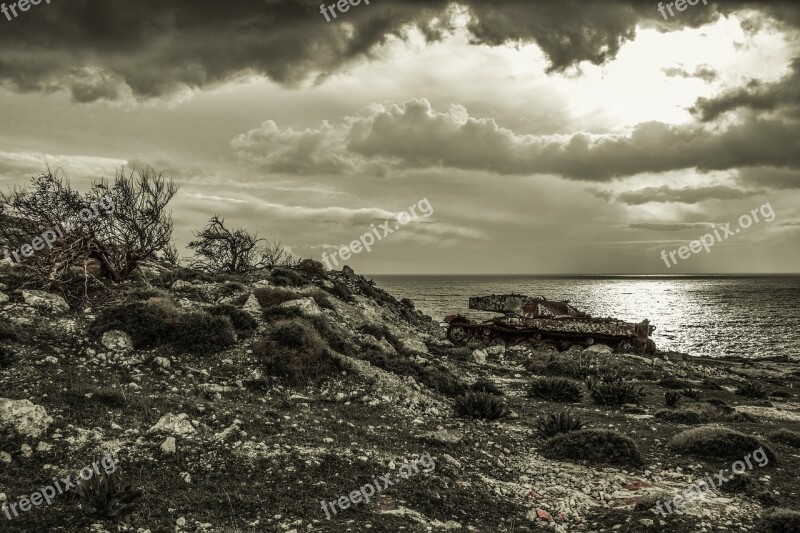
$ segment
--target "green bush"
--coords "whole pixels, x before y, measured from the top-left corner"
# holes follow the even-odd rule
[[[529,397],[536,397],[552,401],[563,402],[580,402],[582,398],[583,394],[582,388],[580,383],[565,378],[555,377],[546,377],[537,379],[532,382],[528,392]]]
[[[304,320],[296,319],[276,323],[271,329],[267,337],[256,343],[252,347],[255,355],[262,363],[267,374],[280,378],[289,385],[298,385],[314,381],[339,370],[340,366],[327,349],[324,341],[317,331]]]
[[[147,349],[166,344],[170,342],[178,320],[178,313],[166,306],[140,302],[136,302],[102,310],[97,318],[92,324],[91,329],[96,336],[111,330],[120,330],[126,332],[131,338],[136,349]]]
[[[257,328],[258,322],[249,313],[231,305],[218,305],[208,309],[208,313],[214,316],[225,316],[229,318],[235,330],[244,333],[251,332]]]
[[[677,406],[677,405],[680,400],[682,396],[680,392],[676,391],[668,391],[664,393],[665,399],[665,405],[669,407],[673,407]]]
[[[302,259],[297,265],[297,270],[312,277],[316,277],[317,278],[325,276],[325,268],[323,264],[319,261],[312,259]]]
[[[207,354],[217,352],[234,344],[236,340],[235,332],[230,319],[225,316],[215,316],[202,312],[191,312],[180,316],[174,332],[173,344],[176,349],[182,352],[192,352],[200,354]]]
[[[270,278],[270,282],[279,287],[303,287],[311,284],[310,280],[304,275],[298,271],[286,268],[275,268],[271,273]]]
[[[757,526],[757,531],[767,533],[795,533],[800,532],[800,512],[787,509],[778,509],[764,516]]]
[[[558,460],[582,460],[597,463],[637,467],[643,464],[643,458],[636,443],[631,439],[612,431],[593,429],[586,429],[559,434],[546,441],[541,453],[546,457]]]
[[[269,308],[288,301],[296,300],[302,298],[302,296],[295,292],[289,290],[270,287],[263,288],[254,289],[253,294],[263,308]]]
[[[640,403],[645,394],[643,387],[634,385],[625,381],[620,378],[610,381],[602,381],[594,385],[590,391],[590,396],[597,404],[607,406],[618,406],[626,404],[636,404]]]
[[[19,341],[19,329],[14,325],[8,322],[2,321],[4,322],[0,322],[0,341]]]
[[[797,448],[800,448],[800,433],[786,429],[779,429],[768,436],[769,440],[782,444]]]
[[[454,408],[456,415],[465,418],[495,420],[506,416],[508,410],[503,399],[492,394],[471,392],[455,398]]]
[[[577,431],[583,429],[583,423],[581,419],[574,415],[568,410],[543,416],[537,419],[535,425],[539,434],[545,438],[550,438],[558,434],[573,431]]]
[[[714,426],[706,426],[687,430],[673,437],[670,442],[670,447],[678,453],[716,459],[737,460],[762,447],[771,464],[775,461],[776,455],[756,438],[727,428]]]
[[[8,347],[0,345],[0,368],[8,368],[12,366],[17,360],[16,354]]]
[[[757,399],[763,399],[767,398],[768,394],[764,387],[757,383],[750,382],[746,382],[737,388],[736,394],[747,397]]]

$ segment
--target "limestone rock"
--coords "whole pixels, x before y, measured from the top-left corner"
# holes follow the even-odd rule
[[[43,407],[34,404],[28,400],[13,400],[0,398],[0,427],[7,427],[19,434],[34,438],[40,437],[54,420],[47,413]]]
[[[63,297],[43,291],[35,290],[24,290],[22,293],[23,299],[26,304],[53,312],[62,313],[69,311],[69,306]]]
[[[2,304],[8,302],[10,298],[9,297],[9,296],[2,292],[0,292],[0,304]]]
[[[285,302],[278,307],[287,308],[296,308],[300,310],[302,314],[311,317],[322,315],[322,310],[311,297],[307,297],[299,299]]]
[[[168,437],[162,444],[160,448],[162,452],[168,454],[172,454],[176,453],[176,439],[173,437]]]
[[[242,308],[245,311],[255,313],[260,313],[262,308],[258,300],[254,294],[251,294],[245,303]]]
[[[117,330],[111,330],[104,333],[101,339],[101,344],[108,350],[115,352],[129,352],[133,347],[133,343],[131,337],[125,332]]]
[[[149,434],[170,434],[183,436],[192,434],[196,432],[189,419],[188,415],[184,413],[177,415],[171,413],[167,413],[152,427],[146,432]]]
[[[486,364],[488,354],[485,350],[477,349],[472,352],[471,360],[476,363],[481,365]]]
[[[583,354],[610,354],[614,352],[609,346],[602,344],[594,344],[583,351]]]

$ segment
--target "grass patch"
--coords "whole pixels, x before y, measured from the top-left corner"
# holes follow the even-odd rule
[[[796,448],[800,448],[800,433],[786,429],[780,429],[768,435],[769,440],[775,442]]]
[[[559,460],[578,460],[622,466],[637,467],[643,465],[644,461],[637,444],[631,439],[613,431],[593,429],[587,429],[559,434],[547,441],[541,453],[546,457]]]
[[[288,301],[296,300],[302,298],[302,296],[295,292],[290,290],[271,287],[266,287],[253,290],[253,294],[258,301],[262,308],[269,308]]]
[[[571,411],[566,410],[544,416],[537,419],[535,423],[535,427],[540,435],[545,438],[550,438],[559,434],[568,432],[581,430],[583,427],[583,421],[578,417],[573,415]]]
[[[216,352],[233,345],[237,341],[232,321],[226,316],[215,316],[202,312],[191,312],[180,316],[172,338],[173,345],[179,352],[190,352],[202,354],[207,354]]]
[[[595,403],[605,406],[620,406],[626,404],[639,404],[645,395],[644,388],[625,381],[621,378],[617,378],[612,381],[602,381],[594,383],[590,390],[590,396]]]
[[[757,527],[757,531],[768,533],[785,533],[800,532],[800,512],[787,509],[779,509],[769,513],[762,518]]]
[[[289,385],[299,385],[317,381],[321,378],[340,370],[340,365],[330,354],[322,337],[309,323],[301,319],[294,319],[278,322],[272,327],[266,338],[256,343],[252,347],[255,355],[262,363],[265,373],[279,378]]]
[[[256,329],[258,324],[256,320],[248,313],[232,305],[218,305],[208,309],[208,313],[213,316],[225,316],[230,320],[233,327],[237,332],[249,333]]]
[[[727,428],[714,426],[708,426],[688,430],[681,433],[672,438],[669,445],[677,453],[714,459],[737,460],[762,447],[771,464],[776,460],[776,455],[756,438]]]

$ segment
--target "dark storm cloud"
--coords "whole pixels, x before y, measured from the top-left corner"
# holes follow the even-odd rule
[[[800,58],[796,58],[792,63],[792,72],[780,81],[766,84],[753,80],[744,87],[734,89],[712,98],[700,98],[691,111],[702,120],[707,122],[714,120],[724,113],[742,108],[758,111],[773,111],[783,108],[794,108],[795,114],[800,104]]]
[[[772,189],[800,189],[800,172],[795,170],[779,168],[749,168],[739,171],[739,182],[745,185],[754,185],[768,187]]]
[[[402,169],[440,167],[493,172],[502,175],[524,175],[551,174],[570,179],[601,182],[648,172],[655,173],[694,168],[704,171],[739,169],[745,167],[779,167],[800,169],[800,130],[796,124],[751,118],[720,132],[696,125],[674,126],[653,122],[638,124],[630,135],[591,135],[584,133],[556,136],[520,135],[499,125],[492,118],[472,118],[462,106],[454,106],[445,112],[437,112],[426,99],[415,99],[400,105],[375,106],[365,115],[351,118],[337,127],[325,123],[318,129],[297,132],[291,129],[279,130],[272,121],[233,140],[232,144],[240,157],[273,170],[297,174],[336,173],[339,164],[356,168],[367,160]],[[651,194],[663,194],[666,200],[644,199],[640,201],[691,201],[704,195],[737,195],[738,191],[712,188],[685,192],[674,200],[676,192],[653,190]],[[637,202],[635,195],[625,198]]]
[[[621,193],[617,197],[617,202],[633,205],[641,205],[649,202],[694,204],[710,200],[728,200],[745,198],[756,193],[721,185],[713,186],[674,188],[669,186],[653,187],[648,187],[638,190]]]
[[[75,101],[112,100],[129,91],[140,99],[172,94],[183,87],[204,88],[244,73],[256,73],[290,86],[315,75],[324,77],[356,58],[367,57],[371,49],[391,35],[402,36],[405,25],[415,25],[431,40],[440,39],[449,27],[451,3],[443,0],[386,0],[359,5],[328,24],[319,12],[319,0],[144,0],[67,0],[37,6],[11,21],[0,19],[0,84],[22,92],[49,92],[59,88],[70,91]],[[534,42],[540,46],[551,61],[550,70],[562,71],[585,60],[599,64],[615,57],[621,45],[634,37],[637,24],[656,25],[664,30],[694,27],[716,20],[721,10],[726,13],[746,5],[796,25],[800,8],[786,1],[764,6],[757,3],[730,2],[723,5],[695,6],[664,22],[653,3],[637,1],[581,2],[574,0],[509,1],[461,0],[472,16],[469,28],[474,42],[492,45]]]

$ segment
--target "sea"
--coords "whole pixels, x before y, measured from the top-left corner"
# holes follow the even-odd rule
[[[706,357],[738,356],[747,358],[781,356],[800,356],[800,276],[602,276],[580,277],[541,276],[443,276],[376,275],[371,277],[377,285],[397,298],[408,298],[414,301],[418,309],[439,321],[449,314],[463,314],[473,319],[488,320],[498,313],[468,310],[469,296],[512,293],[543,296],[550,300],[569,301],[572,305],[597,317],[612,317],[632,322],[648,319],[656,328],[652,337],[660,350],[668,350]]]

